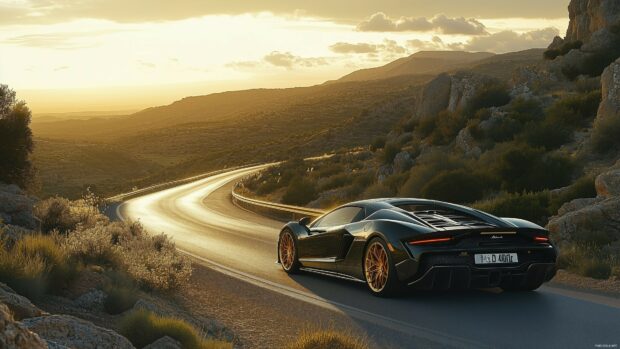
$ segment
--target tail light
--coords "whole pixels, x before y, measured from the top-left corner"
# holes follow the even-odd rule
[[[409,241],[409,244],[414,245],[421,245],[437,243],[448,242],[452,240],[452,238],[450,237],[445,237],[441,238],[434,238],[424,239]]]
[[[549,238],[548,237],[540,236],[535,236],[534,239],[535,242],[543,243],[547,243],[549,242]]]

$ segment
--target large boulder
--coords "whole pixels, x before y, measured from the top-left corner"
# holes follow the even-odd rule
[[[130,349],[135,347],[124,337],[114,331],[97,326],[90,322],[68,315],[51,315],[48,316],[32,318],[24,320],[23,323],[28,329],[36,333],[42,338],[55,343],[73,348],[88,349],[113,348],[124,349]]]
[[[15,185],[8,185],[0,182],[0,221],[6,224],[16,225],[31,229],[35,229],[37,226],[37,222],[33,214],[33,207],[36,201],[36,200],[25,193],[18,187]]]
[[[468,128],[463,128],[457,135],[455,143],[455,147],[465,154],[466,156],[473,157],[479,157],[482,152],[480,147],[476,145],[476,142]]]
[[[408,151],[400,151],[395,157],[393,161],[393,169],[395,173],[401,173],[407,170],[413,165],[413,161],[411,155]]]
[[[589,40],[593,33],[603,28],[609,27],[620,22],[620,1],[616,0],[571,0],[568,7],[569,16],[570,20],[566,35],[566,40],[571,41],[579,40],[585,42]]]
[[[606,68],[601,76],[601,87],[602,99],[597,114],[597,119],[600,120],[610,118],[620,118],[620,58]]]
[[[620,162],[595,178],[597,198],[588,198],[576,199],[565,204],[558,210],[558,215],[551,218],[548,224],[547,228],[559,243],[574,241],[585,241],[587,237],[598,238],[609,242],[620,241]]]
[[[8,307],[4,304],[0,304],[0,348],[7,349],[43,349],[48,348],[47,344],[35,333],[31,331],[24,325],[14,320]]]
[[[447,108],[450,97],[452,79],[447,73],[442,73],[424,86],[421,97],[418,100],[417,110],[416,114],[419,119],[422,119],[435,116],[441,111]]]
[[[0,302],[4,303],[10,310],[12,312],[15,319],[20,320],[33,317],[38,317],[44,314],[41,310],[30,302],[30,300],[25,297],[18,294],[8,286],[0,282]]]

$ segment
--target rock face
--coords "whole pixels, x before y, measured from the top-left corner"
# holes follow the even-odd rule
[[[481,148],[477,146],[475,141],[468,128],[463,128],[458,134],[456,138],[455,144],[456,148],[462,151],[466,156],[474,157],[478,157],[482,154]]]
[[[83,308],[91,310],[102,311],[104,307],[104,303],[107,296],[106,293],[99,289],[95,289],[91,291],[83,294],[76,299],[75,300],[76,305]]]
[[[99,327],[90,322],[66,315],[51,315],[48,316],[32,318],[24,320],[23,324],[30,330],[37,333],[42,338],[55,343],[73,348],[93,349],[104,348],[108,348],[129,349],[134,347],[126,338],[111,330]]]
[[[43,315],[42,311],[30,302],[27,298],[20,295],[16,293],[11,288],[4,284],[0,282],[0,302],[4,303],[8,308],[12,312],[15,319],[20,320],[27,318],[36,317]]]
[[[36,200],[33,198],[26,195],[20,188],[15,185],[7,185],[0,182],[0,219],[3,223],[8,224],[21,226],[30,229],[35,229],[37,226],[37,222],[33,214],[32,208]]]
[[[620,118],[620,58],[606,68],[601,76],[601,85],[602,99],[597,114],[597,120],[615,117],[616,118]]]
[[[400,151],[395,157],[393,161],[393,169],[395,173],[401,173],[407,170],[412,166],[413,162],[413,161],[409,152],[405,151]]]
[[[574,41],[578,40],[585,42],[589,40],[593,33],[603,28],[609,27],[620,22],[620,2],[616,0],[572,0],[568,7],[570,21],[567,31],[565,40],[570,41]]]
[[[620,160],[616,165],[599,175],[595,181],[597,197],[593,198],[576,199],[563,205],[558,211],[558,215],[551,218],[548,224],[547,228],[559,243],[578,240],[584,240],[583,236],[597,236],[612,241],[620,241]]]
[[[0,348],[13,349],[41,349],[48,348],[47,344],[36,334],[29,330],[22,324],[14,320],[8,307],[4,304],[0,304]]]

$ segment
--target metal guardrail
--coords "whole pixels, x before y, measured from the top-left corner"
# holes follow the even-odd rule
[[[243,208],[259,214],[266,215],[278,219],[289,219],[296,220],[306,216],[311,217],[319,217],[327,211],[303,207],[270,202],[256,199],[249,198],[235,192],[237,185],[235,185],[232,190],[232,199],[235,204]]]

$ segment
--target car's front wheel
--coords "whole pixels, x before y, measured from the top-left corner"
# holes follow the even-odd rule
[[[279,261],[281,265],[285,272],[290,273],[295,273],[299,272],[300,265],[297,254],[297,249],[296,240],[291,231],[287,229],[281,232],[278,244],[278,253]]]
[[[377,237],[371,240],[366,249],[364,256],[364,273],[367,285],[371,292],[375,295],[385,297],[394,295],[401,288],[392,259],[386,244],[382,239]]]

